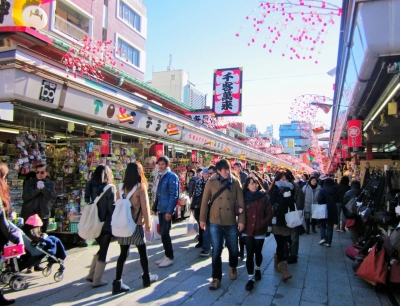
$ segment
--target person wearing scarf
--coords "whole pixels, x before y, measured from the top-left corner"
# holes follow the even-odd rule
[[[290,181],[289,175],[285,172],[279,170],[276,174],[270,189],[270,200],[274,215],[272,222],[272,232],[276,241],[277,246],[276,249],[276,253],[274,256],[274,268],[282,274],[282,280],[286,282],[289,279],[293,277],[288,271],[288,265],[285,259],[284,253],[286,244],[291,235],[291,229],[286,226],[285,215],[289,210],[291,211],[295,210],[294,201],[294,186]]]
[[[248,281],[245,287],[246,291],[251,291],[254,286],[254,281],[261,281],[261,273],[260,268],[263,259],[262,252],[264,241],[271,221],[273,216],[272,210],[267,192],[263,188],[259,179],[249,176],[246,180],[243,186],[244,199],[246,211],[246,224],[242,234],[242,238],[246,247],[247,256],[246,263],[246,267],[248,274]],[[256,264],[254,268],[254,255]]]
[[[318,195],[321,188],[316,177],[312,176],[309,180],[307,184],[303,187],[303,191],[305,195],[304,217],[306,225],[306,233],[310,235],[310,225],[311,225],[313,233],[317,233],[315,227],[317,223],[316,219],[311,219],[311,216],[312,204],[316,204],[317,202]]]
[[[239,180],[231,175],[231,170],[229,162],[223,159],[216,163],[217,174],[211,177],[206,183],[203,195],[200,211],[200,226],[205,231],[207,226],[210,226],[211,241],[213,249],[212,256],[212,280],[209,287],[210,290],[216,290],[221,286],[222,272],[222,265],[221,256],[224,239],[229,252],[230,279],[235,280],[237,277],[238,253],[238,232],[244,230],[245,220],[245,209],[241,184]],[[218,197],[214,197],[222,188],[224,188]],[[236,210],[239,213],[237,223]],[[206,223],[208,219],[209,214],[209,225]],[[213,201],[210,207],[209,201]]]

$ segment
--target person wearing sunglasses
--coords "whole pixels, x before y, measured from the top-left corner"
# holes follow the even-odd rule
[[[37,214],[42,219],[43,225],[41,228],[41,233],[46,233],[49,222],[51,203],[55,201],[56,199],[55,185],[54,182],[47,178],[48,172],[45,164],[39,164],[36,168],[36,177],[29,180],[25,182],[23,190],[23,204],[21,212],[21,217],[27,220],[31,216]]]

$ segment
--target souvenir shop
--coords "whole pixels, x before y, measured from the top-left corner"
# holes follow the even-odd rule
[[[71,234],[76,233],[81,209],[84,204],[84,191],[85,183],[97,165],[108,164],[113,171],[116,184],[121,181],[126,164],[136,160],[143,164],[149,183],[153,181],[152,175],[156,170],[155,162],[158,156],[165,155],[170,157],[172,170],[179,176],[183,191],[188,169],[214,164],[219,158],[227,158],[233,163],[239,159],[247,167],[251,166],[266,169],[285,162],[265,153],[251,150],[242,143],[224,134],[210,130],[186,117],[170,112],[156,104],[105,83],[96,82],[81,78],[67,79],[64,68],[48,63],[36,64],[34,70],[28,64],[33,60],[29,50],[18,47],[13,52],[14,64],[0,70],[0,99],[1,115],[0,124],[1,160],[9,165],[10,172],[8,178],[12,195],[13,218],[17,218],[22,202],[23,179],[37,164],[46,163],[50,177],[56,183],[57,200],[54,204],[54,215],[50,228],[59,233],[71,233],[69,241],[75,242],[80,237]],[[11,51],[6,54],[8,62]],[[286,166],[293,168],[288,162]]]

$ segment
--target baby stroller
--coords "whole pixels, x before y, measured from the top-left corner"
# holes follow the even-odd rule
[[[54,264],[59,264],[59,267],[57,271],[54,275],[54,281],[59,282],[63,279],[65,267],[63,259],[58,258],[53,254],[45,250],[43,244],[40,244],[33,241],[18,228],[14,225],[10,223],[11,227],[16,230],[21,231],[25,247],[26,254],[20,256],[19,258],[15,257],[10,259],[2,273],[0,275],[0,279],[4,284],[8,284],[13,290],[19,291],[24,289],[26,285],[26,278],[19,273],[28,268],[46,262],[48,263],[42,272],[43,276],[48,277],[52,272],[52,268]]]

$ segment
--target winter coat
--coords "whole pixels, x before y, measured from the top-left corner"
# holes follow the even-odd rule
[[[11,232],[11,229],[6,217],[6,213],[4,209],[3,203],[1,197],[0,199],[0,251],[4,249],[2,248],[10,241],[15,244],[19,243],[19,237],[15,235]]]
[[[175,210],[178,200],[179,194],[179,181],[177,175],[174,173],[169,171],[164,174],[158,184],[155,203],[153,206],[153,211],[157,211],[161,213],[173,214]]]
[[[296,204],[297,209],[300,210],[304,210],[305,200],[305,196],[303,191],[300,187],[300,186],[295,183],[294,182],[295,191],[294,196],[294,200]]]
[[[335,186],[323,186],[320,191],[318,195],[317,200],[318,204],[326,204],[327,206],[328,214],[328,218],[326,219],[321,219],[327,221],[328,223],[335,224],[337,221],[337,208],[335,198],[336,191]]]
[[[254,237],[254,236],[263,235],[267,234],[267,229],[271,222],[273,216],[272,209],[267,192],[263,196],[254,201],[245,204],[246,210],[246,223],[245,227],[243,231],[246,235]]]
[[[199,177],[195,176],[193,177],[189,180],[188,187],[188,194],[191,199],[193,196],[193,194],[196,182],[199,180]]]
[[[321,188],[318,184],[314,190],[309,184],[307,184],[302,188],[303,192],[305,195],[305,199],[304,212],[307,213],[311,213],[312,208],[312,204],[317,204],[317,200],[319,192]]]
[[[346,192],[347,192],[351,189],[349,185],[339,184],[335,186],[336,191],[336,195],[335,199],[336,203],[342,203],[343,201],[344,196]]]
[[[237,205],[243,209],[243,211],[238,217],[238,222],[244,224],[245,224],[245,208],[243,196],[243,193],[240,182],[236,177],[232,177],[232,181],[231,190],[225,189],[218,198],[214,200],[213,204],[210,209],[210,223],[226,226],[236,225],[235,207]],[[209,208],[208,204],[216,193],[222,188],[222,183],[218,180],[217,175],[213,175],[206,183],[203,195],[200,213],[200,222],[206,222]]]
[[[202,198],[204,191],[206,182],[204,179],[200,179],[196,181],[196,182],[193,193],[193,197],[191,203],[190,209],[193,210],[201,207]]]
[[[295,210],[294,204],[295,202],[294,197],[295,189],[291,190],[286,188],[282,189],[279,188],[275,185],[270,191],[270,201],[273,209],[274,217],[276,217],[276,225],[281,226],[286,226],[285,215],[288,211],[288,210],[293,211]],[[284,197],[284,192],[289,192],[291,193],[289,197]]]
[[[38,214],[42,220],[50,218],[51,202],[56,201],[55,185],[52,181],[47,178],[43,180],[44,185],[44,189],[38,189],[37,186],[38,178],[33,178],[25,183],[23,190],[23,203],[21,211],[21,217],[27,220],[31,215]]]
[[[115,208],[114,203],[115,205],[116,193],[115,195],[116,189],[114,188],[109,188],[105,193],[99,200],[97,203],[99,221],[104,222],[102,229],[103,232],[111,232],[111,221],[113,212]],[[85,194],[85,199],[86,203],[94,202],[97,196],[101,194],[106,184],[102,183],[99,183],[94,180],[89,180],[86,185]]]

